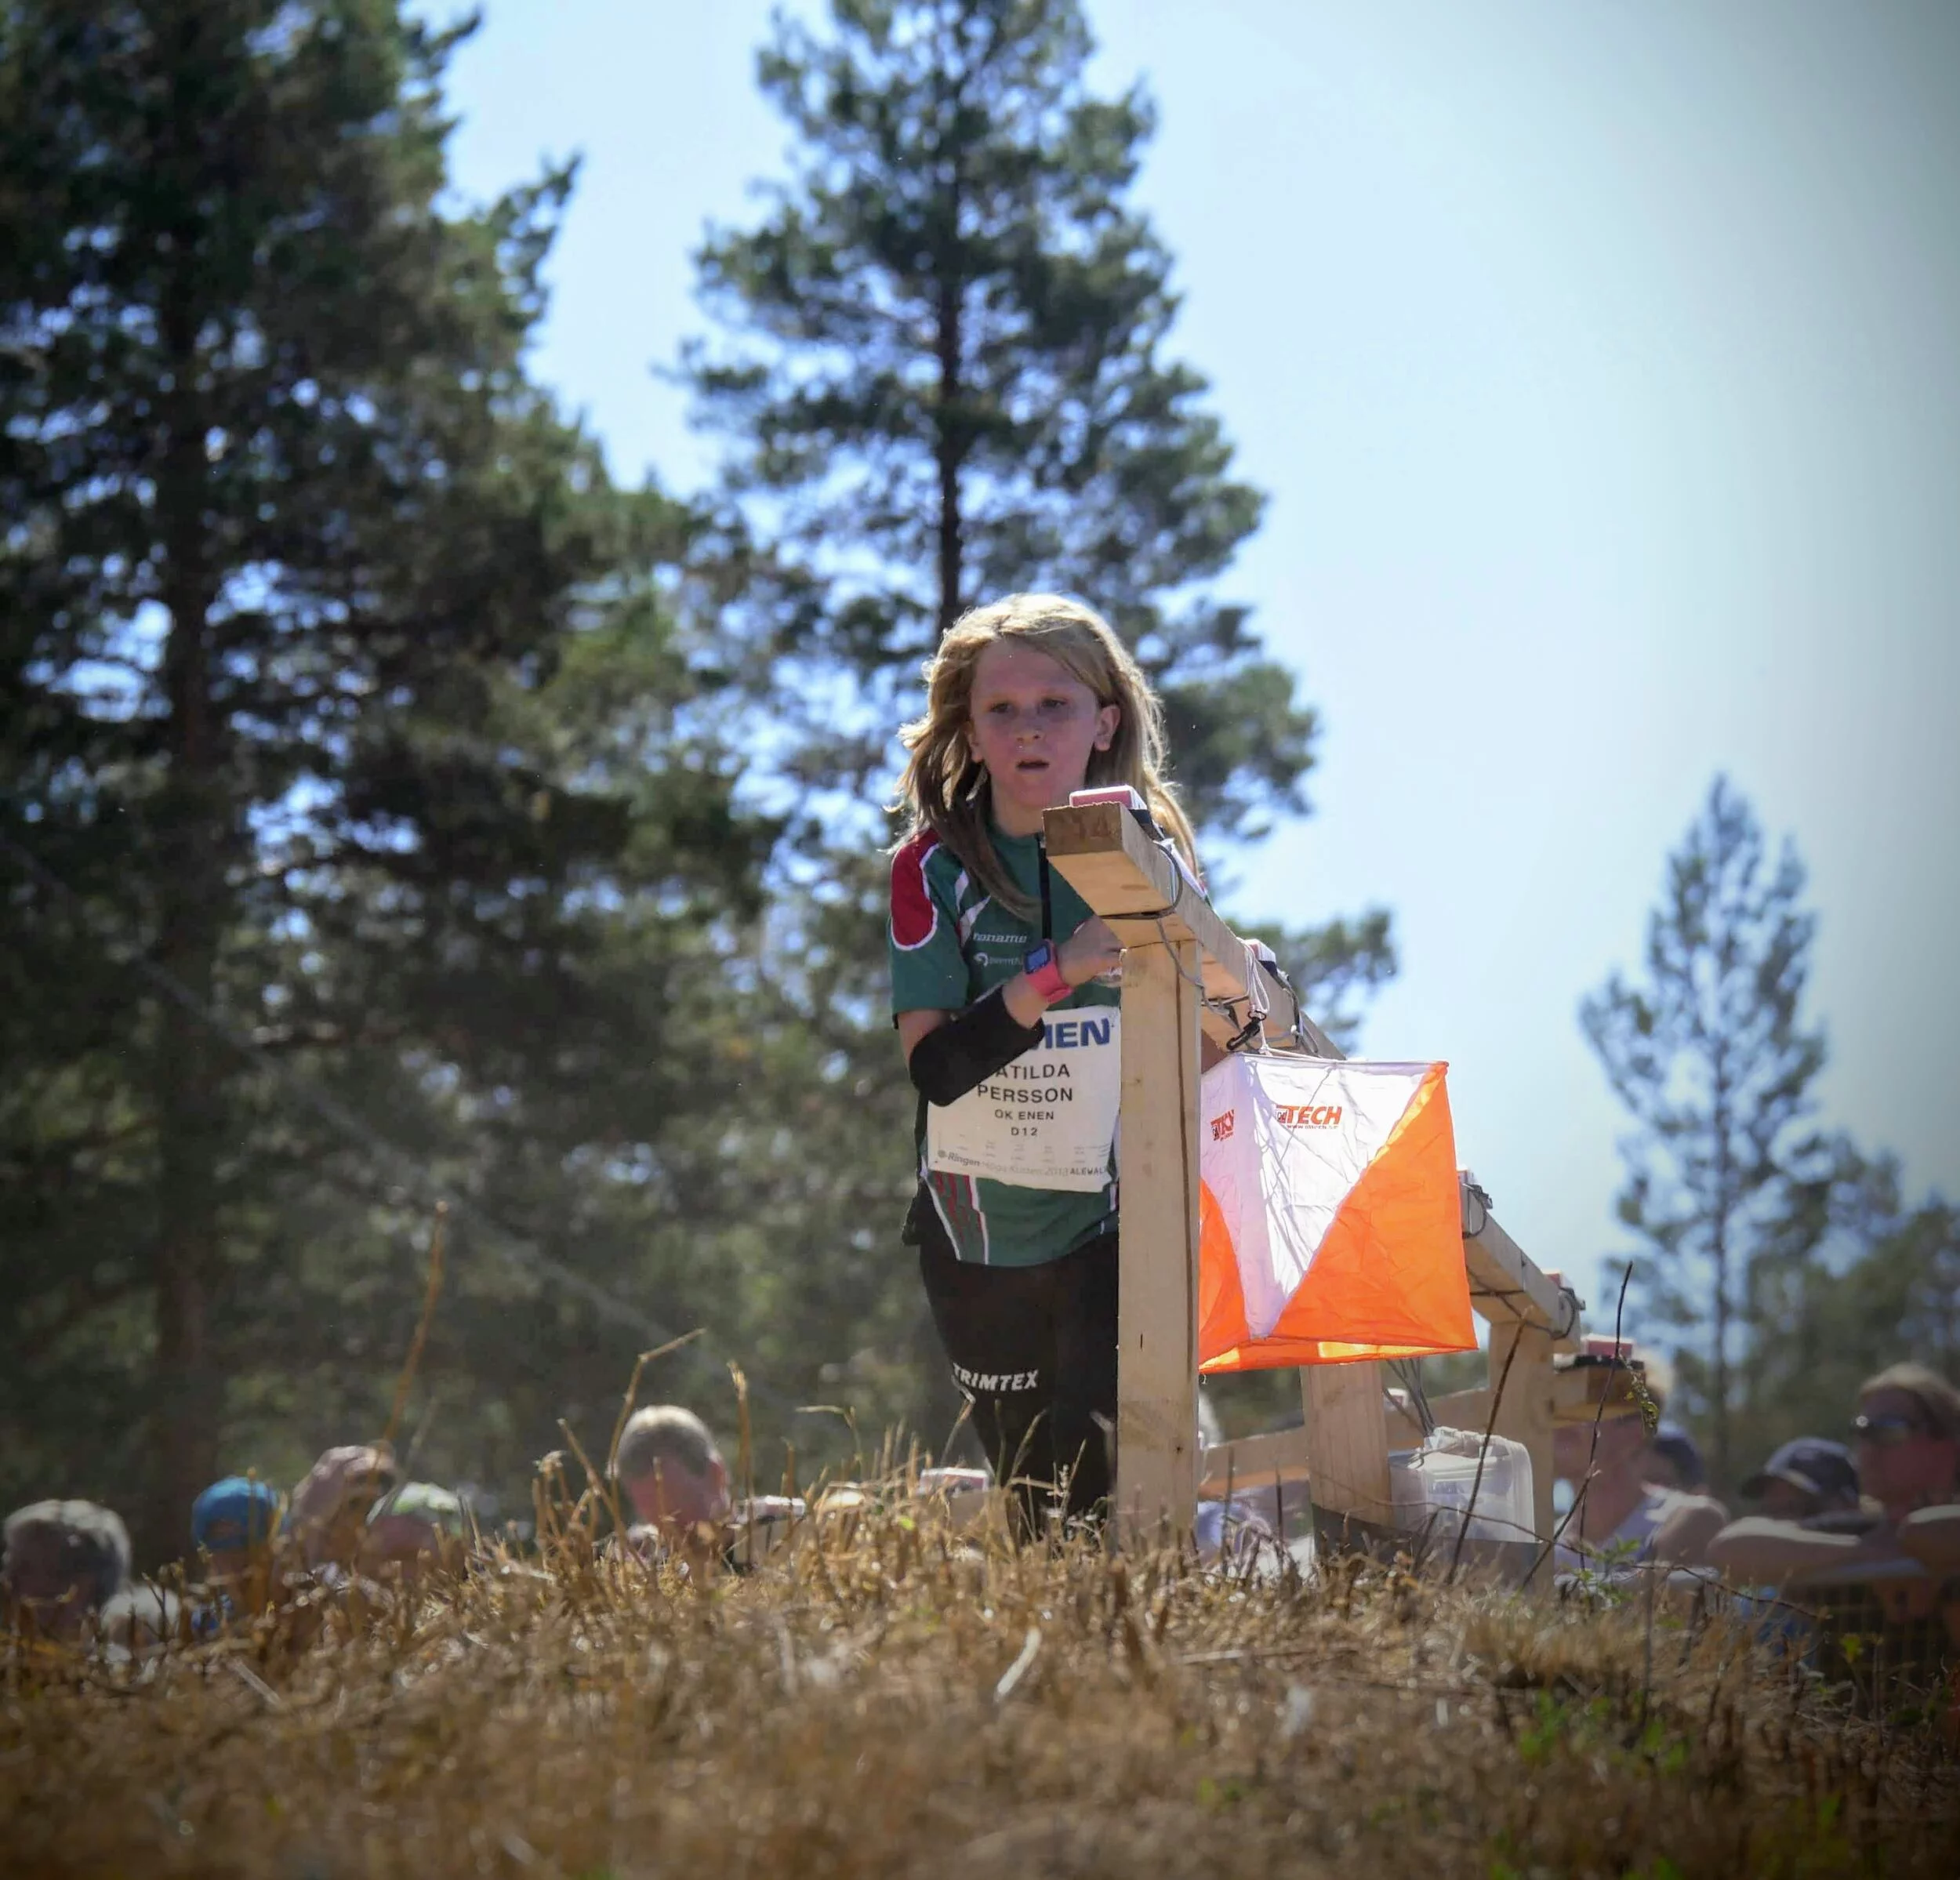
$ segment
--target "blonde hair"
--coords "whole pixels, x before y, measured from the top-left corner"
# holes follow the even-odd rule
[[[1084,782],[1088,788],[1127,785],[1144,798],[1154,818],[1196,869],[1192,826],[1163,772],[1167,760],[1161,706],[1139,664],[1105,621],[1087,604],[1059,594],[1016,594],[968,611],[949,630],[924,669],[928,694],[924,716],[901,728],[900,740],[909,754],[900,788],[900,807],[910,812],[906,839],[926,829],[959,858],[989,895],[1022,918],[1033,916],[1034,904],[1014,883],[996,848],[989,826],[990,786],[967,739],[972,686],[979,659],[989,645],[1011,640],[1040,650],[1093,692],[1099,706],[1117,706],[1120,721],[1108,749],[1091,751]]]

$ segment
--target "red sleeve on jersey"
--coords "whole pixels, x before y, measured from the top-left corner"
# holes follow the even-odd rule
[[[904,844],[894,855],[891,869],[891,930],[894,943],[909,951],[925,944],[935,934],[938,916],[924,877],[925,862],[938,846],[937,838],[923,830]]]

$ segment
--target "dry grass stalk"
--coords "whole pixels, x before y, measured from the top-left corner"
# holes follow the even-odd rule
[[[398,1378],[382,1446],[392,1450],[443,1286],[445,1239],[448,1215],[448,1203],[437,1202],[431,1229],[428,1275],[424,1299],[405,1362]]]
[[[1868,1725],[1734,1627],[1661,1602],[1650,1679],[1639,1610],[1581,1611],[1363,1562],[1338,1562],[1314,1582],[1200,1570],[1175,1552],[1116,1559],[1088,1546],[1015,1552],[1000,1518],[958,1535],[895,1476],[838,1519],[815,1519],[757,1573],[706,1588],[592,1542],[597,1497],[573,1492],[555,1455],[540,1469],[537,1553],[494,1548],[470,1573],[439,1587],[308,1595],[210,1644],[117,1666],[14,1640],[0,1656],[0,1842],[9,1871],[41,1874],[463,1875],[1952,1875],[1960,1848],[1960,1769],[1936,1728]]]

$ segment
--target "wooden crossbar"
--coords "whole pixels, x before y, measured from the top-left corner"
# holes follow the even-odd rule
[[[1531,1325],[1548,1331],[1559,1349],[1575,1349],[1582,1304],[1568,1286],[1537,1268],[1497,1222],[1468,1170],[1460,1177],[1466,1263],[1475,1308],[1494,1325],[1511,1320]]]
[[[1243,944],[1190,880],[1172,855],[1151,839],[1136,815],[1122,804],[1106,803],[1048,811],[1044,822],[1050,862],[1130,947],[1147,945],[1152,940],[1197,942],[1201,956],[1199,974],[1207,1001],[1199,1018],[1205,1033],[1221,1046],[1232,1043],[1261,998],[1265,1006],[1265,1034],[1276,1045],[1298,1040],[1318,1055],[1339,1056],[1330,1041],[1298,1008],[1292,991],[1263,965],[1250,967]]]
[[[1213,909],[1180,862],[1124,804],[1102,802],[1046,811],[1044,834],[1051,863],[1124,942],[1120,1356],[1116,1502],[1122,1533],[1189,1532],[1200,1483],[1196,1424],[1199,1160],[1197,1043],[1200,1030],[1221,1047],[1236,1042],[1258,1014],[1267,1042],[1334,1059],[1344,1055]],[[1302,1369],[1305,1432],[1279,1432],[1204,1457],[1205,1490],[1218,1493],[1232,1473],[1248,1486],[1306,1477],[1321,1515],[1385,1529],[1393,1520],[1388,1461],[1390,1405],[1378,1362]],[[1538,1532],[1550,1534],[1555,1352],[1573,1348],[1581,1308],[1572,1291],[1536,1266],[1491,1216],[1487,1202],[1467,1174],[1463,1178],[1464,1252],[1474,1308],[1492,1324],[1493,1370],[1515,1348],[1496,1428],[1524,1443],[1532,1456]]]
[[[1253,1435],[1209,1446],[1201,1452],[1199,1490],[1201,1496],[1222,1497],[1230,1483],[1242,1490],[1308,1481],[1310,1471],[1306,1429],[1302,1426]],[[1590,1426],[1597,1417],[1609,1420],[1638,1415],[1640,1409],[1624,1368],[1602,1366],[1581,1370],[1554,1368],[1552,1388],[1553,1424]],[[1489,1427],[1492,1391],[1488,1385],[1429,1398],[1428,1408],[1437,1425],[1479,1432]],[[1403,1392],[1391,1391],[1386,1414],[1390,1451],[1419,1447],[1425,1434],[1414,1406]]]

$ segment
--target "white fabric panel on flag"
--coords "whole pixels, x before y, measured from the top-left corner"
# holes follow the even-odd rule
[[[1368,1064],[1296,1056],[1236,1054],[1207,1074],[1203,1083],[1203,1175],[1229,1226],[1244,1297],[1247,1324],[1254,1337],[1268,1335],[1305,1278],[1338,1211],[1408,1109],[1430,1068],[1427,1064]]]

